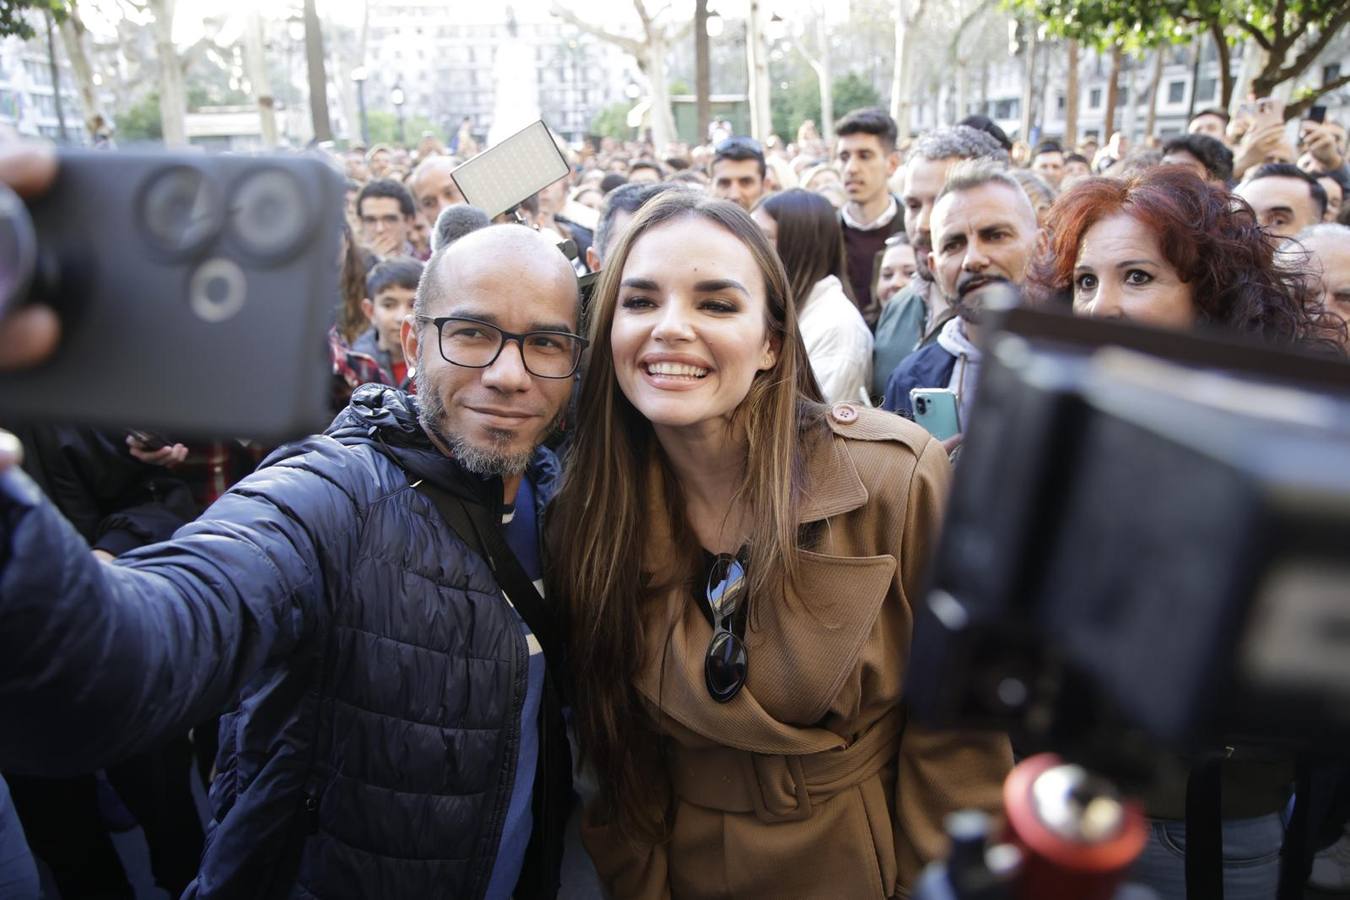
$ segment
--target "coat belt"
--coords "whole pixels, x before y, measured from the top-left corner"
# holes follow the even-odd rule
[[[753,813],[765,823],[799,821],[811,817],[814,805],[877,775],[898,756],[904,716],[896,706],[847,747],[803,755],[764,754],[724,747],[691,748],[676,744],[673,748],[671,771],[674,791],[681,801],[707,808],[732,813]]]

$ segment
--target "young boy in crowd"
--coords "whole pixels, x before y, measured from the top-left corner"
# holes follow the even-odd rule
[[[407,378],[407,366],[402,350],[400,330],[405,318],[412,314],[416,290],[424,264],[407,257],[395,257],[381,262],[372,268],[366,279],[366,296],[362,301],[362,307],[373,326],[353,343],[351,352],[372,358],[378,366],[381,382],[396,387],[405,385]]]

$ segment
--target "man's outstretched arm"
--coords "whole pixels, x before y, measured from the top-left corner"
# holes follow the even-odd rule
[[[134,551],[114,564],[101,562],[26,476],[13,467],[0,475],[0,768],[53,774],[94,769],[217,713],[265,664],[287,656],[316,626],[323,609],[324,576],[352,538],[355,506],[351,496],[300,460],[271,467],[251,476],[200,520],[182,529],[173,540]],[[318,455],[343,452],[332,443],[317,450]]]

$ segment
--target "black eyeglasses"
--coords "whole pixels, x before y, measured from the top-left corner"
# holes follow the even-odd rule
[[[472,368],[487,368],[496,361],[506,343],[513,341],[519,346],[524,368],[537,377],[558,379],[572,376],[578,367],[581,354],[588,342],[584,338],[568,332],[547,330],[515,333],[504,330],[490,323],[466,317],[437,317],[417,316],[418,321],[435,325],[438,331],[438,344],[442,358],[453,365]]]
[[[719,554],[714,561],[708,577],[706,597],[714,621],[714,632],[705,656],[705,683],[712,698],[719,703],[729,702],[745,684],[748,670],[748,657],[745,643],[731,628],[736,615],[744,605],[749,586],[744,564],[735,555]]]

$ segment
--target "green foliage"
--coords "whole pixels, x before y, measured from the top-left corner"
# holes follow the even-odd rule
[[[592,121],[590,131],[595,134],[620,140],[626,140],[632,138],[634,130],[627,125],[627,117],[634,105],[630,102],[625,101],[611,104],[599,112]]]
[[[1250,38],[1265,52],[1265,63],[1253,80],[1252,89],[1262,96],[1306,71],[1338,31],[1350,24],[1350,4],[1343,0],[1002,0],[1005,10],[1041,24],[1051,36],[1077,39],[1086,46],[1102,50],[1117,46],[1132,55],[1149,46],[1194,42],[1210,32],[1223,33],[1228,42]]]
[[[370,143],[379,143],[398,144],[398,116],[393,112],[382,110],[370,110],[367,115]],[[444,142],[443,131],[424,115],[405,116],[403,146],[414,146],[421,138],[424,132],[430,132],[439,140]]]
[[[1076,39],[1085,46],[1101,50],[1119,46],[1128,53],[1136,53],[1144,48],[1189,40],[1195,33],[1195,23],[1182,18],[1186,7],[1218,6],[1218,0],[1004,0],[1004,8],[1011,13],[1031,19],[1044,26],[1048,34],[1054,37]]]
[[[29,19],[29,13],[50,12],[56,21],[62,21],[68,13],[67,0],[0,0],[0,36],[15,35],[24,39],[32,38],[35,33]]]
[[[803,75],[790,81],[787,90],[775,90],[771,96],[773,130],[785,141],[795,140],[797,129],[808,118],[821,127],[821,108],[818,79],[808,67]],[[865,107],[882,105],[880,96],[873,85],[859,73],[851,72],[833,80],[833,106],[836,120],[851,111]]]
[[[835,115],[839,118],[854,110],[869,107],[882,106],[882,99],[872,83],[859,74],[850,72],[841,78],[835,80],[833,87],[833,103]]]
[[[158,93],[149,93],[138,102],[116,118],[116,137],[119,142],[125,144],[162,140],[162,123]]]

